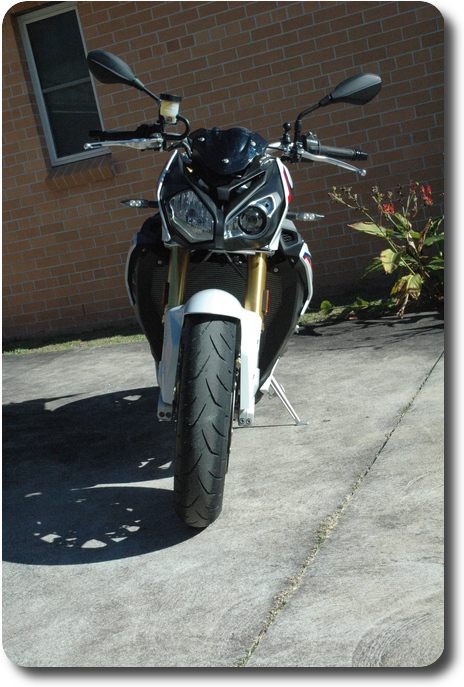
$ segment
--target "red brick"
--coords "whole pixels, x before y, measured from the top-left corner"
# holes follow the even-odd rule
[[[345,183],[367,189],[375,182],[387,185],[392,176],[408,177],[415,174],[437,180],[443,173],[443,21],[437,9],[427,3],[408,2],[292,3],[286,2],[226,3],[122,3],[80,3],[79,10],[88,47],[104,47],[126,59],[147,84],[160,84],[152,90],[175,89],[184,95],[183,112],[198,126],[245,124],[273,140],[281,135],[280,119],[309,106],[342,79],[361,70],[380,72],[385,85],[378,99],[361,110],[346,105],[322,110],[305,119],[306,127],[316,131],[325,143],[348,146],[365,144],[371,155],[368,164],[369,180],[358,184],[351,174],[319,164],[293,171],[297,203],[327,213],[327,224],[305,231],[320,258],[327,257],[328,263],[315,261],[319,284],[342,284],[346,280],[358,278],[373,242],[351,243],[346,214],[328,204],[327,187]],[[38,115],[32,116],[28,86],[20,80],[24,71],[8,13],[4,19],[5,133],[9,135],[4,147],[4,286],[4,332],[44,332],[134,318],[125,298],[123,277],[127,246],[143,219],[120,209],[118,199],[131,194],[152,194],[165,157],[118,150],[111,155],[51,170],[46,180],[48,159],[44,138],[37,130]],[[132,128],[157,116],[152,103],[129,88],[97,85],[106,128]],[[35,287],[52,309],[25,313],[26,301],[13,318],[7,309],[10,296],[33,293]],[[53,300],[72,297],[72,313]],[[80,303],[98,303],[93,312],[84,314]],[[60,260],[58,264],[43,264],[44,259]],[[80,289],[81,293],[66,293],[67,288]]]

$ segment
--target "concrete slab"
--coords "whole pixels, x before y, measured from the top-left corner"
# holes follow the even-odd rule
[[[301,417],[310,421],[309,427],[295,427],[278,399],[259,402],[255,427],[234,431],[231,461],[226,483],[224,511],[218,521],[202,533],[192,532],[177,521],[173,510],[171,461],[174,444],[173,427],[155,420],[157,393],[148,346],[140,344],[3,358],[4,443],[3,644],[7,656],[17,665],[43,667],[231,667],[244,664],[276,601],[305,563],[320,535],[320,524],[336,513],[370,465],[401,418],[443,352],[443,323],[433,315],[366,323],[360,321],[311,327],[291,339],[289,351],[279,366],[278,378]],[[371,560],[372,541],[351,531],[341,545],[356,552],[358,567]],[[265,643],[281,624],[286,606],[272,624],[248,664],[275,665]],[[375,480],[368,475],[356,491],[372,490],[374,501],[381,498],[389,480]],[[320,566],[323,552],[336,550],[336,532],[347,520],[348,509],[315,559]],[[375,626],[374,615],[366,613],[363,637],[368,648]],[[429,432],[444,421],[442,409],[427,414]],[[365,527],[374,533],[379,526],[373,513],[366,514]],[[400,532],[407,510],[394,511]],[[308,653],[303,650],[283,659],[297,662]],[[327,656],[321,651],[314,663],[322,667]],[[358,616],[343,619],[358,628]],[[423,528],[427,529],[430,513],[423,512]],[[411,560],[410,551],[403,551],[404,564]],[[303,583],[297,591],[304,605]],[[336,660],[346,660],[341,647]],[[323,632],[331,633],[329,619]],[[359,661],[370,655],[367,647]]]
[[[248,663],[250,667],[276,666],[283,667],[423,667],[435,663],[444,649],[443,548],[443,447],[444,443],[443,420],[444,363],[441,357],[438,363],[382,449],[374,464],[341,513],[334,532],[307,567],[304,578],[257,647]]]

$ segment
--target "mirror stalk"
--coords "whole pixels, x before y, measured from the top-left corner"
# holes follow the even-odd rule
[[[136,85],[135,81],[133,85],[140,90],[149,96],[153,99],[159,104],[161,103],[161,99],[144,86],[138,79],[135,80],[139,83],[137,84]]]
[[[307,115],[322,106],[330,103],[322,103],[326,98],[330,98],[330,96],[326,96],[323,100],[309,108],[299,114],[294,126],[294,142],[299,142],[302,131],[302,119]]]

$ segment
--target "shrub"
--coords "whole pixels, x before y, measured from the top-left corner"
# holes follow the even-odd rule
[[[402,318],[409,299],[425,301],[435,307],[442,307],[444,303],[444,240],[443,215],[434,218],[431,211],[433,206],[431,188],[416,183],[410,183],[406,193],[401,185],[396,186],[396,196],[391,190],[385,195],[375,186],[372,190],[372,195],[379,217],[378,221],[374,220],[368,208],[362,204],[357,193],[352,193],[352,188],[342,187],[338,192],[335,186],[329,196],[335,201],[341,203],[354,210],[362,212],[367,221],[356,222],[349,225],[352,229],[383,238],[389,246],[381,252],[379,257],[374,257],[364,271],[365,275],[379,270],[389,274],[397,271],[398,275],[390,294],[396,307],[400,307],[397,313]],[[424,223],[422,227],[413,226],[421,223],[421,218]],[[425,221],[424,213],[419,211],[422,205],[425,210]]]

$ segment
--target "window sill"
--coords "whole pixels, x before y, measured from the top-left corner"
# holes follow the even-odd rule
[[[52,168],[49,172],[46,182],[47,187],[53,191],[59,191],[112,178],[115,176],[111,153],[106,155],[76,161]]]

